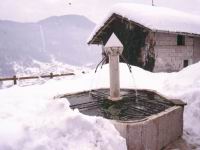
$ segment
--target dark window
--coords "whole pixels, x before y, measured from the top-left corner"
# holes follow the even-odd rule
[[[181,35],[177,35],[177,45],[185,45],[185,36]]]
[[[189,63],[189,61],[188,60],[184,60],[183,65],[185,67],[187,67]]]

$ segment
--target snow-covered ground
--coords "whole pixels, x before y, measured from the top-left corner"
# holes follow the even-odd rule
[[[30,65],[30,67],[24,66],[15,62],[13,64],[13,68],[16,73],[16,76],[31,76],[36,75],[34,76],[41,75],[46,75],[52,73],[58,74],[62,73],[73,72],[78,73],[84,70],[84,71],[88,71],[86,70],[90,69],[88,68],[94,64],[88,64],[88,67],[80,66],[74,66],[67,64],[65,64],[52,58],[51,63],[47,63],[35,60],[33,60],[33,64]]]
[[[66,99],[58,99],[57,97],[62,94],[87,90],[94,88],[108,87],[109,84],[108,65],[104,65],[102,69],[99,69],[95,75],[93,70],[86,74],[80,74],[73,76],[66,77],[60,80],[51,79],[43,84],[38,84],[24,87],[16,86],[0,90],[0,149],[21,149],[63,149],[86,149],[121,150],[126,149],[125,141],[118,133],[110,122],[100,117],[92,117],[86,116],[76,111],[70,110]],[[151,89],[155,90],[169,98],[176,98],[181,99],[188,104],[185,109],[184,116],[184,138],[190,143],[200,149],[200,71],[200,63],[198,63],[188,67],[177,73],[151,73],[137,67],[132,67],[133,74],[130,74],[126,64],[120,64],[121,77],[121,88],[130,88]]]
[[[0,150],[25,150],[29,149],[40,150],[49,150],[62,149],[77,150],[81,149],[85,150],[90,149],[109,149],[113,150],[117,149],[122,150],[126,148],[125,141],[110,123],[103,118],[95,117],[89,117],[79,113],[78,111],[73,111],[69,109],[67,99],[57,99],[53,97],[62,93],[68,92],[73,83],[74,77],[68,77],[62,80],[51,80],[41,85],[35,85],[24,87],[14,86],[11,88],[0,90],[0,135]]]
[[[51,63],[47,63],[34,60],[33,59],[33,63],[29,66],[24,66],[21,64],[14,62],[13,63],[13,68],[16,73],[15,75],[18,77],[25,77],[34,76],[38,76],[39,78],[37,79],[22,80],[18,80],[18,86],[27,86],[35,84],[42,84],[48,81],[50,79],[48,78],[40,78],[42,75],[50,75],[50,73],[57,74],[62,74],[68,73],[81,74],[82,72],[86,73],[90,70],[89,67],[79,66],[74,66],[62,63],[63,62],[56,61],[56,60],[52,58],[52,62]],[[3,85],[0,80],[0,89],[3,88],[7,88],[12,86],[13,85],[13,81],[12,80],[10,81],[3,81]],[[62,79],[62,77],[56,77],[57,80]],[[11,75],[10,77],[12,77]]]

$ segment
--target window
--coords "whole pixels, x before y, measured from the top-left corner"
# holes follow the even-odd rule
[[[182,46],[180,45],[185,45],[185,36],[181,35],[177,35],[177,45]]]
[[[189,61],[188,60],[184,60],[183,65],[184,68],[188,66],[189,65]]]

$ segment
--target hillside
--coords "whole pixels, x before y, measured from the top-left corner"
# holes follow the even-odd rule
[[[80,66],[85,65],[96,63],[100,55],[100,48],[96,47],[88,46],[86,43],[87,38],[93,28],[94,28],[95,24],[86,18],[82,16],[74,15],[64,15],[66,16],[52,17],[48,18],[35,23],[22,23],[10,21],[0,21],[0,76],[9,76],[15,74],[15,70],[13,69],[13,65],[16,64],[26,67],[30,67],[32,66],[37,67],[37,64],[32,63],[34,60],[42,62],[47,62],[51,63],[53,59],[60,62],[72,65],[76,65]]]

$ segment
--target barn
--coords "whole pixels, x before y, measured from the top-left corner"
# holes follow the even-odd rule
[[[95,44],[102,45],[103,48],[110,37],[114,33],[123,44],[124,50],[122,55],[125,57],[129,64],[137,66],[153,72],[169,72],[178,71],[187,66],[194,63],[198,62],[200,59],[200,16],[198,16],[168,8],[155,6],[145,5],[129,3],[120,3],[113,6],[110,11],[106,18],[102,22],[97,25],[88,40],[88,44]],[[104,51],[104,47],[102,50]]]

